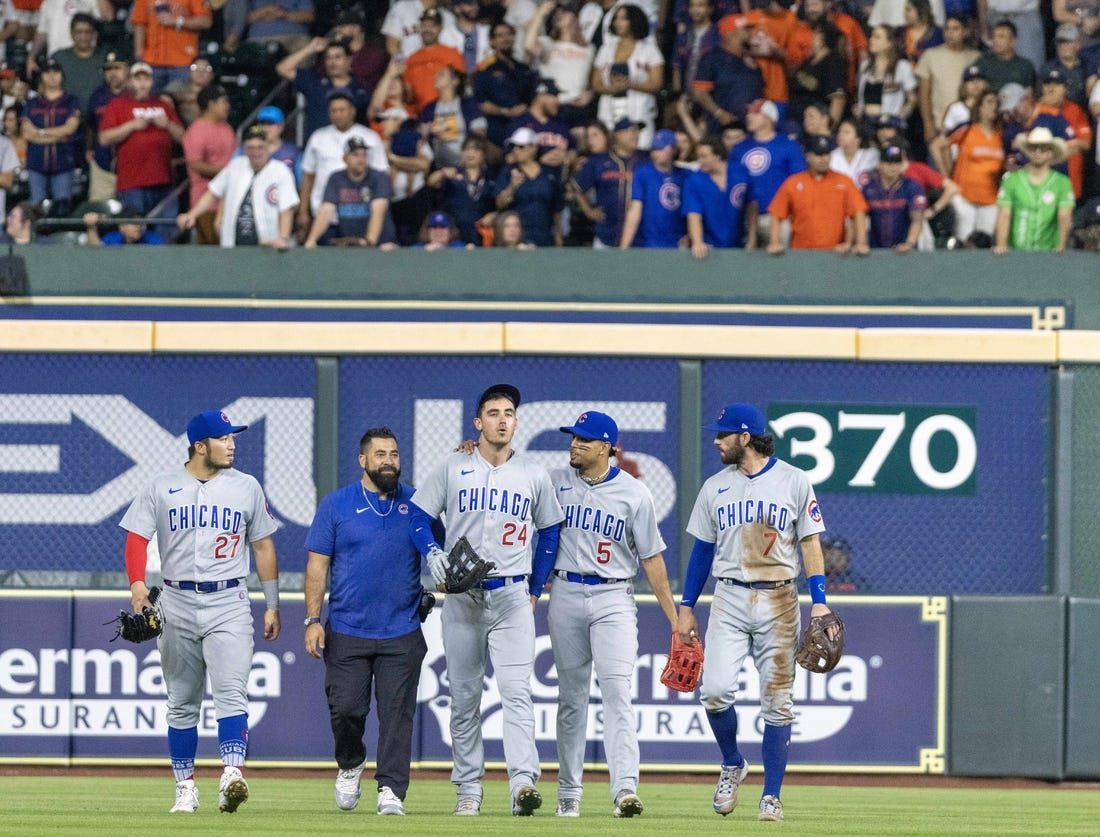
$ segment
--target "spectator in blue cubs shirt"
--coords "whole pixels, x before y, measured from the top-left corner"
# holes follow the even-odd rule
[[[611,144],[606,152],[592,154],[574,177],[572,184],[576,191],[577,202],[581,210],[595,225],[594,249],[615,248],[621,240],[634,171],[647,161],[647,155],[637,149],[642,124],[624,118],[615,123]],[[588,190],[594,190],[594,204],[588,200]]]
[[[563,189],[557,170],[542,166],[538,158],[539,147],[536,134],[530,128],[520,128],[507,139],[506,147],[510,149],[511,163],[502,170],[494,184],[494,199],[498,211],[509,209],[517,212],[522,223],[523,241],[541,247],[562,246],[562,236],[559,220],[564,203]]]
[[[650,152],[650,161],[641,165],[635,170],[631,191],[631,199],[624,222],[620,248],[626,249],[639,244],[648,248],[677,248],[686,234],[686,221],[681,211],[683,187],[689,170],[673,165],[679,149],[674,131],[663,129],[654,134]]]
[[[699,259],[705,258],[712,248],[734,248],[743,246],[743,211],[750,192],[748,172],[738,161],[726,161],[726,150],[720,138],[711,136],[699,143],[695,152],[700,169],[690,174],[685,184],[682,211],[686,219],[692,256]]]
[[[734,147],[730,159],[738,161],[747,170],[751,187],[752,199],[746,208],[747,248],[755,249],[761,241],[767,243],[772,219],[767,213],[767,209],[783,181],[791,175],[806,170],[805,159],[799,144],[776,131],[779,115],[777,106],[771,101],[759,99],[748,105],[746,118],[749,136]],[[783,239],[785,246],[789,241],[789,232]]]
[[[861,189],[869,207],[869,246],[873,248],[892,248],[899,254],[916,249],[928,204],[923,188],[915,181],[903,175],[908,162],[904,146],[899,142],[882,148],[876,170],[866,173]]]
[[[327,181],[321,205],[314,219],[304,246],[311,249],[321,243],[343,246],[376,247],[382,242],[384,224],[388,212],[391,186],[388,174],[369,167],[367,143],[360,136],[351,136],[346,141],[344,159],[346,169],[334,171]]]
[[[88,246],[103,246],[108,247],[134,245],[164,246],[165,242],[156,232],[149,230],[145,223],[134,223],[133,219],[140,218],[143,214],[138,208],[131,206],[123,206],[117,214],[119,218],[128,219],[127,222],[118,223],[117,230],[105,233],[100,237],[98,228],[101,223],[110,221],[110,217],[96,212],[85,213],[83,219],[85,224]]]

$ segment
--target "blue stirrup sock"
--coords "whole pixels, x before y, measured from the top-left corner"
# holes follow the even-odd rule
[[[789,745],[791,737],[791,725],[781,726],[765,724],[762,745],[762,756],[764,767],[764,785],[762,796],[769,796],[779,797],[787,766]]]
[[[198,743],[198,736],[197,727],[182,729],[168,726],[168,737],[169,753],[176,783],[189,779],[193,779],[195,760]]]
[[[218,720],[218,736],[221,755],[224,765],[228,767],[242,767],[247,749],[247,714],[240,714]]]
[[[707,711],[706,715],[716,739],[722,753],[722,763],[724,767],[740,767],[745,760],[738,750],[737,739],[737,728],[738,724],[736,712],[733,706],[730,706],[718,713]]]

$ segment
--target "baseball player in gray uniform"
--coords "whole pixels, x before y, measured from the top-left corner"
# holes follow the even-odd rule
[[[564,512],[548,615],[551,640],[559,684],[557,731],[559,778],[557,816],[579,817],[592,668],[594,664],[602,698],[605,745],[615,817],[634,817],[644,810],[637,792],[640,756],[631,699],[631,683],[638,650],[637,616],[632,581],[638,571],[639,558],[649,582],[672,628],[676,626],[676,611],[662,554],[665,544],[659,531],[653,499],[647,487],[630,475],[610,465],[610,455],[618,440],[618,427],[609,415],[589,410],[562,431],[573,435],[569,450],[569,468],[551,470],[551,478]]]
[[[248,786],[241,771],[247,748],[247,683],[252,664],[253,623],[245,584],[253,555],[265,598],[264,639],[275,640],[280,632],[278,566],[272,535],[278,526],[268,509],[262,489],[255,478],[233,469],[235,435],[248,427],[232,425],[225,413],[214,409],[195,416],[188,424],[188,461],[181,467],[158,476],[137,495],[119,525],[128,532],[125,554],[134,613],[150,605],[145,579],[147,546],[155,533],[161,558],[164,589],[158,601],[163,617],[163,632],[157,641],[168,698],[168,743],[176,785],[176,801],[170,812],[194,813],[200,805],[194,775],[200,708],[207,676],[211,684],[223,770],[219,786],[219,811],[233,813],[248,797]]]
[[[748,765],[737,746],[737,717],[734,705],[739,672],[746,656],[751,654],[761,683],[761,717],[764,722],[762,749],[764,784],[757,817],[763,821],[783,820],[780,792],[785,773],[793,715],[792,692],[801,624],[796,585],[799,546],[813,602],[811,616],[827,614],[823,558],[818,535],[825,529],[813,488],[804,472],[774,457],[774,442],[763,413],[751,404],[736,403],[726,406],[706,429],[716,433],[715,444],[726,467],[703,483],[686,529],[696,540],[690,557],[676,629],[684,642],[694,641],[698,628],[693,609],[712,569],[717,580],[706,635],[707,654],[700,687],[701,699],[722,754],[722,767],[713,800],[714,811],[724,816],[733,811]]]
[[[480,434],[474,453],[453,452],[415,491],[410,525],[414,542],[425,556],[436,584],[445,582],[445,554],[433,537],[429,525],[443,514],[448,552],[462,535],[483,559],[496,563],[495,574],[467,593],[448,596],[442,610],[443,640],[452,703],[450,720],[454,765],[451,781],[457,786],[456,816],[474,816],[480,813],[484,756],[480,717],[487,653],[491,656],[501,700],[504,748],[514,815],[531,815],[542,803],[535,785],[540,775],[531,689],[535,641],[533,605],[540,591],[528,586],[528,576],[545,579],[553,565],[562,513],[546,469],[511,447],[521,393],[514,386],[498,383],[481,394],[474,425]]]

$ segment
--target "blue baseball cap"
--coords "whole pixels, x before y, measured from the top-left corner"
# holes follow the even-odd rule
[[[266,122],[274,124],[283,124],[285,120],[284,114],[281,109],[275,106],[266,106],[260,110],[257,116],[257,121],[262,123]]]
[[[216,410],[209,410],[193,417],[189,422],[187,428],[187,434],[190,445],[208,438],[215,438],[238,433],[247,429],[248,425],[237,426],[232,424],[224,411]]]
[[[427,226],[430,228],[449,228],[451,225],[451,219],[446,213],[436,212],[429,215]]]
[[[767,421],[763,413],[753,405],[745,403],[731,403],[722,409],[713,423],[704,425],[703,429],[716,432],[727,432],[736,433],[747,432],[753,435],[760,436],[767,434]]]
[[[655,132],[651,144],[651,150],[662,150],[669,147],[677,145],[676,135],[674,131],[666,129],[662,129]]]
[[[587,439],[607,442],[613,446],[618,442],[618,428],[616,422],[609,416],[603,413],[595,411],[586,411],[579,416],[573,426],[563,426],[559,428],[561,432],[567,433]]]

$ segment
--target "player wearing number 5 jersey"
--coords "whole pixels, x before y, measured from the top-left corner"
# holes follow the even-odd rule
[[[630,688],[638,650],[637,616],[632,581],[638,570],[639,559],[657,599],[671,626],[676,627],[676,613],[662,552],[666,548],[658,528],[652,495],[641,482],[610,464],[610,454],[618,439],[618,428],[612,417],[590,410],[560,431],[572,434],[568,468],[552,470],[551,477],[564,513],[548,616],[559,689],[557,724],[557,747],[560,766],[557,816],[579,816],[592,669],[594,664],[602,698],[606,761],[609,768],[614,817],[632,817],[642,813],[642,803],[637,793],[640,757]]]
[[[176,803],[170,812],[194,813],[199,805],[194,779],[200,708],[209,677],[224,768],[219,787],[219,811],[233,813],[248,797],[248,787],[241,772],[247,748],[248,679],[252,666],[253,622],[245,584],[253,555],[266,602],[263,638],[275,640],[280,632],[277,558],[272,537],[278,526],[268,510],[262,489],[253,477],[233,469],[235,435],[248,427],[232,425],[225,413],[215,410],[197,415],[188,423],[189,459],[182,467],[158,476],[139,493],[119,524],[127,531],[126,560],[134,612],[149,604],[145,578],[147,545],[156,534],[165,589],[157,602],[163,610],[163,632],[157,641],[167,693],[168,746],[176,782]]]
[[[774,457],[774,442],[763,414],[752,405],[739,403],[726,406],[706,429],[716,433],[715,444],[726,467],[707,480],[699,493],[687,529],[696,540],[690,557],[676,629],[682,641],[691,642],[698,629],[693,609],[711,570],[717,579],[706,637],[707,655],[701,682],[701,699],[722,754],[721,771],[713,801],[714,811],[724,816],[733,811],[748,766],[737,745],[737,715],[733,706],[742,662],[750,654],[759,673],[764,781],[758,816],[760,820],[783,820],[780,790],[785,773],[793,719],[792,693],[801,622],[796,585],[799,547],[813,602],[811,616],[827,615],[823,558],[818,535],[825,529],[813,488],[804,472]]]
[[[501,702],[504,753],[508,771],[513,815],[531,815],[542,803],[535,785],[540,775],[531,689],[535,636],[533,606],[542,588],[528,585],[528,577],[545,580],[554,562],[562,513],[546,469],[511,447],[521,393],[511,385],[498,383],[481,394],[474,425],[480,434],[474,453],[453,452],[415,491],[410,522],[413,541],[431,564],[443,555],[431,534],[431,522],[442,515],[446,526],[446,551],[464,535],[480,557],[497,565],[492,576],[466,593],[449,595],[442,609],[444,647],[451,697],[450,729],[454,763],[452,782],[457,786],[456,816],[478,815],[481,806],[484,753],[480,717],[487,651],[493,664]]]

